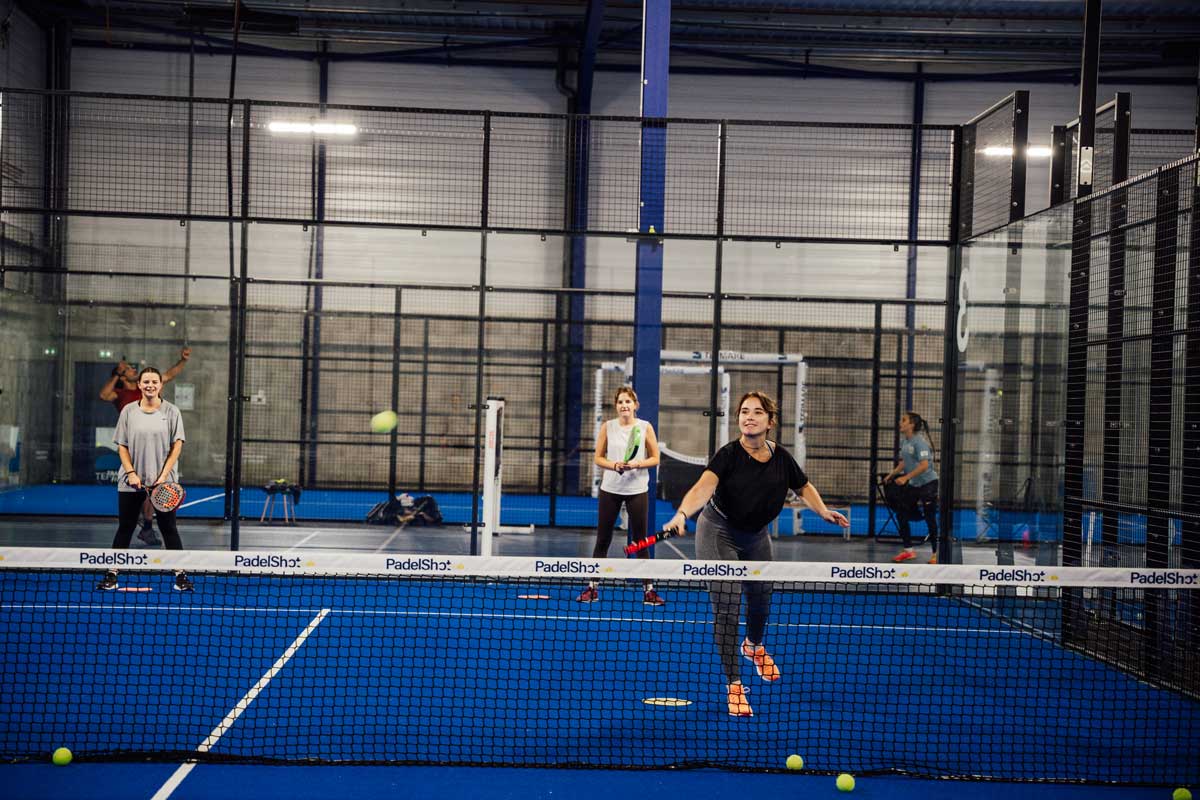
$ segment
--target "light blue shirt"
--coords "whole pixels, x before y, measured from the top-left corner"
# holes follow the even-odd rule
[[[932,447],[923,434],[915,434],[910,438],[902,438],[900,453],[906,475],[919,467],[922,461],[929,461],[928,469],[909,481],[909,485],[916,487],[924,486],[938,479],[938,473],[934,467]]]

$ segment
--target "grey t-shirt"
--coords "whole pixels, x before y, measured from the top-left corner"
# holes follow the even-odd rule
[[[114,436],[114,444],[125,446],[129,451],[133,467],[142,482],[149,483],[158,477],[175,441],[185,441],[184,426],[179,408],[164,399],[157,410],[148,413],[142,410],[139,402],[127,404],[120,413]],[[117,478],[118,490],[126,492],[136,491],[125,482],[126,471],[122,465]],[[166,479],[171,482],[177,481],[177,467],[173,467]]]
[[[902,439],[900,453],[906,474],[917,468],[922,461],[929,461],[929,469],[909,481],[909,485],[916,487],[924,486],[938,479],[938,474],[934,466],[932,447],[923,434],[915,434],[910,438]]]

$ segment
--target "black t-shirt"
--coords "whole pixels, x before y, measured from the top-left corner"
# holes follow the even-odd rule
[[[788,488],[798,492],[810,481],[795,460],[783,447],[773,443],[769,445],[773,450],[773,456],[764,463],[753,459],[737,439],[718,450],[706,468],[717,476],[719,483],[714,495],[715,504],[733,528],[744,531],[759,531],[779,515],[786,501]]]

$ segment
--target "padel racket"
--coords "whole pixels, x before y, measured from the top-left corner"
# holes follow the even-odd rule
[[[179,483],[163,482],[150,488],[150,500],[152,505],[157,511],[165,513],[174,511],[181,505],[185,497],[185,491]]]
[[[623,461],[627,463],[631,460],[636,453],[641,443],[641,432],[640,425],[635,424],[630,432],[628,442]]]
[[[646,549],[661,541],[672,538],[675,538],[682,535],[673,531],[664,530],[629,545],[624,548],[624,552],[628,555],[636,553]]]

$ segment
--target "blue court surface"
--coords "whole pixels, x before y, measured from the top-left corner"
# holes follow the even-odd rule
[[[506,581],[195,574],[195,593],[172,592],[170,574],[122,573],[123,592],[96,592],[96,571],[6,574],[0,585],[0,642],[5,677],[0,715],[0,755],[34,763],[59,746],[71,747],[78,761],[69,767],[10,764],[0,778],[21,797],[150,797],[180,763],[200,749],[211,759],[324,762],[328,767],[200,765],[179,784],[172,797],[390,797],[400,788],[448,797],[541,797],[659,785],[666,791],[711,798],[749,789],[834,796],[833,775],[846,771],[861,776],[857,797],[946,797],[999,791],[996,786],[901,779],[898,772],[1007,780],[1142,782],[1156,776],[1196,776],[1200,749],[1178,743],[1200,741],[1200,705],[1059,646],[1054,603],[1032,598],[990,598],[981,603],[928,595],[776,591],[769,640],[787,679],[752,685],[753,719],[728,717],[706,593],[693,586],[665,586],[666,608],[642,607],[638,587],[602,584],[602,603],[584,606],[572,602],[580,581]],[[676,768],[698,766],[779,770],[790,752],[805,756],[807,774],[752,774]],[[1103,790],[1021,784],[1006,795],[1061,797],[1105,796]],[[518,769],[527,766],[649,768],[630,772]],[[646,705],[645,697],[687,698],[692,704],[677,708]],[[437,767],[348,767],[346,763],[439,763]],[[1121,789],[1119,796],[1169,797],[1169,791]],[[157,764],[97,763],[151,759]]]
[[[1017,800],[1171,800],[1171,789],[1150,787],[1105,787],[1073,785],[919,780],[897,776],[861,777],[850,795],[837,791],[832,775],[740,773],[714,770],[634,771],[504,768],[396,767],[293,767],[202,765],[195,768],[164,800],[303,800],[407,798],[437,798],[441,800],[560,800],[564,798],[687,798],[691,800],[722,800],[739,797],[787,800],[798,798],[848,798],[852,800]],[[12,800],[126,800],[155,797],[177,768],[167,764],[81,764],[64,767],[21,765],[0,766],[0,778]]]

